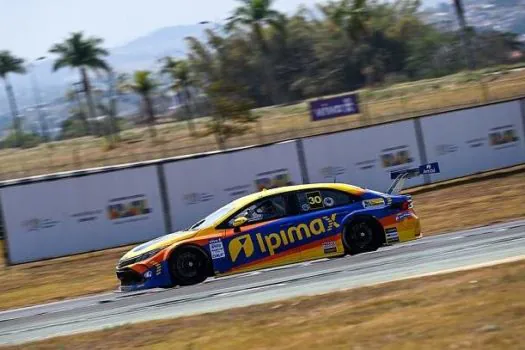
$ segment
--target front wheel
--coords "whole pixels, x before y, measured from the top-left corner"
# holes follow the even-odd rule
[[[197,250],[191,249],[185,249],[175,253],[170,260],[170,269],[176,285],[184,286],[197,284],[203,282],[207,277],[207,258],[202,253]]]
[[[343,242],[345,249],[350,255],[354,255],[377,250],[380,246],[378,237],[373,226],[367,221],[363,220],[351,224],[345,227],[343,234]]]

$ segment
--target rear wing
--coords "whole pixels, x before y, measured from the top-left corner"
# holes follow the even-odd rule
[[[403,188],[406,180],[419,176],[440,173],[439,163],[435,162],[419,166],[418,168],[413,168],[400,171],[391,172],[391,179],[394,180],[393,182],[386,192],[388,194],[399,194]]]

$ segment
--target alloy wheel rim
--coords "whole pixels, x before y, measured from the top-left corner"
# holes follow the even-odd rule
[[[197,276],[199,267],[198,260],[194,254],[188,252],[182,254],[177,260],[177,269],[182,276],[186,278],[191,278]]]

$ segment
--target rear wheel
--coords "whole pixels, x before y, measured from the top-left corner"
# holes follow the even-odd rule
[[[184,286],[197,284],[202,282],[207,278],[208,264],[208,259],[203,253],[196,249],[184,249],[175,252],[170,259],[170,269],[176,285]]]
[[[355,255],[361,253],[373,251],[377,250],[381,246],[380,239],[377,227],[369,220],[359,220],[346,226],[343,233],[343,242],[346,252],[352,255]]]

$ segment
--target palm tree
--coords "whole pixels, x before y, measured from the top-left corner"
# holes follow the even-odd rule
[[[191,85],[191,81],[190,66],[186,60],[177,60],[171,57],[164,57],[164,63],[161,69],[161,74],[168,74],[174,82],[173,87],[172,85],[173,90],[178,91],[184,95],[187,119],[190,135],[195,135],[195,128],[192,117],[192,112],[190,107],[190,103],[192,99],[189,89]]]
[[[280,94],[277,90],[277,86],[273,67],[270,61],[271,55],[269,46],[264,35],[264,27],[267,25],[277,27],[281,17],[280,13],[272,9],[274,0],[239,0],[242,4],[234,10],[233,15],[227,25],[227,29],[231,31],[239,26],[249,27],[256,43],[262,55],[263,66],[265,74],[264,74],[269,95],[273,104],[278,103]]]
[[[156,81],[151,78],[151,72],[149,71],[141,70],[134,73],[133,82],[128,85],[129,88],[142,97],[149,127],[150,134],[152,138],[156,138],[155,121],[155,115],[152,98],[152,94],[156,89],[158,85]]]
[[[460,31],[466,58],[468,69],[472,70],[475,69],[475,61],[473,55],[472,49],[472,45],[470,39],[470,33],[468,33],[468,26],[465,17],[465,12],[462,0],[454,0],[454,6],[460,27]]]
[[[359,42],[363,35],[367,35],[368,29],[366,23],[368,18],[368,14],[366,9],[367,5],[367,0],[353,0],[350,4],[350,0],[343,0],[335,6],[329,5],[325,6],[321,5],[321,9],[336,26],[340,28],[351,41],[355,44]]]
[[[27,71],[24,66],[24,60],[20,58],[14,56],[8,51],[0,51],[0,77],[4,81],[7,97],[10,107],[13,120],[13,128],[15,133],[16,141],[16,147],[21,146],[21,128],[16,100],[14,95],[12,86],[8,78],[8,73],[14,73],[23,74]]]
[[[75,68],[80,70],[81,80],[83,85],[83,89],[86,95],[90,119],[96,118],[96,113],[92,95],[92,90],[88,74],[88,69],[110,71],[109,64],[102,58],[109,55],[109,52],[101,46],[103,39],[93,37],[85,38],[82,32],[74,32],[63,43],[55,44],[49,51],[50,53],[57,54],[58,57],[54,64],[53,70],[55,71],[67,67]]]

